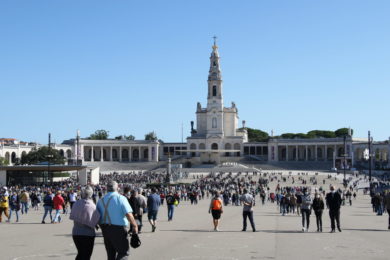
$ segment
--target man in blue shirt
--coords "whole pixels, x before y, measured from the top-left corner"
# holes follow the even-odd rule
[[[152,188],[151,190],[152,194],[149,195],[147,200],[148,214],[148,220],[152,227],[152,232],[155,232],[156,228],[156,222],[158,210],[161,202],[160,196],[156,194],[156,188]]]
[[[126,198],[118,193],[118,184],[114,181],[108,182],[107,189],[108,193],[104,197],[98,201],[97,207],[100,214],[100,226],[102,230],[108,260],[127,260],[129,255],[129,243],[127,225],[128,227],[129,222],[134,226],[133,233],[138,233],[138,226],[132,214],[132,210]]]

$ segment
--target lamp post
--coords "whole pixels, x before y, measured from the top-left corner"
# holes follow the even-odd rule
[[[49,132],[48,137],[48,153],[47,157],[48,161],[47,159],[48,167],[48,178],[50,178],[50,181],[52,185],[53,180],[52,176],[51,178],[50,167],[50,159],[54,156],[51,153],[51,135]]]
[[[370,134],[370,131],[368,131],[368,151],[369,173],[369,179],[370,195],[372,191],[372,157],[371,150],[372,138]]]

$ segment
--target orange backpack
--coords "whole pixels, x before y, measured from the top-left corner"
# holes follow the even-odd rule
[[[214,199],[212,205],[212,209],[215,210],[221,210],[222,208],[222,204],[221,200],[217,199]]]

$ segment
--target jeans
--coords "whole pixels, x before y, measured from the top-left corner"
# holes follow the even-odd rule
[[[317,211],[315,211],[316,218],[317,230],[322,231],[322,217],[323,211],[321,210]]]
[[[19,217],[18,210],[14,209],[10,209],[9,214],[9,220],[11,220],[13,210],[15,212],[16,216],[16,222],[20,221],[19,220]]]
[[[44,206],[44,215],[42,221],[45,221],[46,216],[49,214],[51,222],[52,220],[52,207],[50,206]]]
[[[76,260],[90,260],[93,252],[94,244],[95,237],[91,236],[73,236],[73,240],[77,249],[78,253],[75,259]]]
[[[302,227],[305,227],[305,221],[306,223],[306,228],[309,229],[310,220],[310,216],[311,212],[310,209],[301,209],[302,217]]]
[[[247,218],[249,218],[253,231],[255,231],[256,230],[255,225],[253,218],[253,211],[243,211],[243,230],[245,231],[247,227]]]
[[[61,214],[60,216],[61,209],[56,209],[55,217],[54,218],[54,222],[61,222]]]
[[[29,207],[28,202],[21,202],[21,207],[22,205],[21,210],[22,214],[25,214],[23,213],[27,214],[28,212]]]
[[[176,206],[172,205],[167,205],[168,207],[168,221],[172,220],[174,211],[174,207]]]

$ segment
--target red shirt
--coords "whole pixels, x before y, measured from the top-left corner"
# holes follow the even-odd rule
[[[64,200],[61,195],[56,195],[53,199],[53,208],[57,210],[63,209]]]

